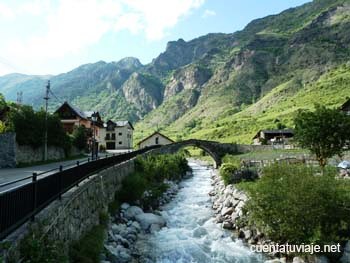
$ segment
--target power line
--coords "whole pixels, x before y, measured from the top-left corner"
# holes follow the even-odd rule
[[[61,100],[55,95],[51,89],[49,89],[50,94],[61,104],[63,104],[62,101],[63,100]]]

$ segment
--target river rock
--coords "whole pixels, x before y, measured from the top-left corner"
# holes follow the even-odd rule
[[[231,197],[232,196],[230,196],[226,198],[223,204],[224,207],[231,207],[232,206]]]
[[[125,211],[124,216],[124,217],[130,220],[133,219],[135,219],[136,216],[143,213],[143,211],[140,207],[136,206],[131,206]]]
[[[315,261],[315,263],[328,263],[330,262],[328,258],[326,256],[322,255],[320,256],[316,256]],[[350,262],[350,261],[346,261],[346,262]]]
[[[244,235],[245,240],[246,239],[250,239],[252,236],[252,231],[250,230],[245,230],[243,231]]]
[[[230,215],[233,213],[234,209],[231,207],[224,207],[221,211],[221,215],[223,216]]]
[[[276,258],[277,259],[267,260],[263,262],[265,263],[280,263],[280,260]]]
[[[126,210],[131,206],[127,203],[123,203],[121,206],[122,211],[123,210]]]
[[[347,242],[344,247],[344,251],[343,255],[340,260],[343,263],[345,263],[350,262],[350,240],[348,241]]]
[[[136,221],[140,224],[142,229],[147,231],[152,224],[156,224],[160,226],[160,228],[164,226],[165,226],[166,223],[163,217],[150,213],[143,213],[135,216]]]
[[[139,232],[141,231],[141,227],[139,223],[137,221],[133,221],[132,225],[130,226],[134,228]]]
[[[293,259],[293,263],[305,263],[305,262],[302,258],[298,257],[294,257]]]
[[[222,223],[222,227],[225,229],[232,229],[233,225],[231,222],[226,221]]]

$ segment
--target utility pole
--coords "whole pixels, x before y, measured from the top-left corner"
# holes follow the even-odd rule
[[[22,104],[23,94],[23,93],[24,92],[21,91],[17,92],[17,104],[20,105]]]
[[[45,103],[45,127],[44,144],[44,161],[47,161],[48,155],[48,149],[47,151],[48,145],[47,147],[48,139],[48,127],[47,123],[48,119],[48,103],[49,97],[50,85],[50,81],[49,79],[46,88],[46,96],[44,97]]]

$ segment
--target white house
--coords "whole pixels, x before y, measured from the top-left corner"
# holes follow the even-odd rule
[[[174,143],[174,141],[166,136],[158,132],[154,132],[154,133],[144,139],[137,144],[139,149],[156,145],[165,145],[169,144]]]
[[[107,150],[132,149],[133,147],[133,131],[134,129],[132,125],[129,121],[116,121],[108,120],[104,125],[104,136],[104,140],[103,144]]]

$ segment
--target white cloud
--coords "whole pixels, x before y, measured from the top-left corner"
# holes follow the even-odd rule
[[[24,23],[23,19],[31,18],[42,21],[41,28],[33,27],[24,34],[18,33],[15,38],[3,39],[0,48],[5,55],[13,61],[20,61],[27,64],[40,64],[51,59],[60,58],[70,55],[76,55],[85,50],[90,46],[98,43],[106,33],[126,30],[133,34],[140,34],[150,41],[162,39],[169,31],[173,27],[184,17],[203,4],[205,0],[99,0],[33,0],[33,1],[10,6],[0,5],[0,16],[17,20]],[[32,22],[27,20],[28,24]]]
[[[4,4],[0,3],[0,18],[5,19],[7,20],[12,19],[16,16],[15,15],[12,9],[8,6]]]
[[[212,16],[216,16],[216,12],[215,11],[206,9],[203,14],[202,17],[203,18],[207,18]]]
[[[122,0],[124,4],[137,19],[138,23],[134,24],[137,28],[137,32],[141,29],[149,40],[157,40],[162,38],[166,34],[166,30],[176,25],[181,17],[187,15],[194,9],[198,8],[203,4],[205,0],[178,0],[174,1],[154,0]]]

